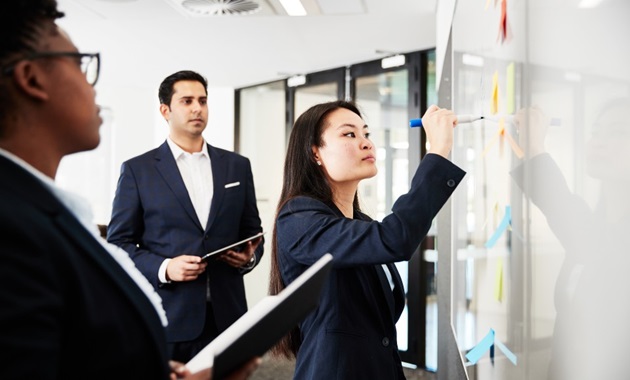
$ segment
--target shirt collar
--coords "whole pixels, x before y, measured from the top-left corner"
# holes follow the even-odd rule
[[[82,196],[63,189],[57,185],[53,179],[47,176],[19,157],[6,150],[0,148],[0,155],[1,155],[9,159],[40,180],[46,188],[53,193],[62,204],[71,211],[76,218],[84,223],[91,223],[92,215],[91,207],[87,201]]]
[[[167,143],[176,161],[177,159],[183,155],[187,153],[180,147],[169,137],[167,137]],[[202,143],[202,148],[200,152],[195,152],[192,154],[201,154],[209,158],[209,155],[206,142],[205,139],[203,145]]]
[[[0,148],[0,155],[1,155],[15,163],[34,176],[40,180],[46,185],[53,188],[57,187],[53,179],[47,176],[25,161],[19,157],[8,151]]]

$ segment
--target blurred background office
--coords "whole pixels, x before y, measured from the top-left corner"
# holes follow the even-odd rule
[[[251,159],[263,229],[270,231],[280,190],[285,141],[295,118],[312,104],[335,99],[354,99],[362,109],[378,151],[379,177],[365,183],[359,191],[364,210],[378,220],[388,213],[395,198],[406,191],[412,172],[426,150],[421,129],[407,127],[410,118],[420,117],[428,105],[437,102],[458,112],[489,116],[486,121],[459,126],[452,158],[469,173],[444,217],[449,223],[436,224],[412,261],[398,265],[407,287],[407,308],[397,326],[401,356],[408,365],[410,378],[541,379],[549,375],[558,305],[554,295],[567,251],[548,224],[546,216],[515,183],[509,172],[521,165],[528,150],[526,119],[519,129],[513,119],[519,109],[539,105],[550,118],[544,147],[565,178],[570,190],[594,208],[600,198],[600,180],[589,174],[586,147],[596,128],[598,112],[610,99],[630,97],[630,51],[623,39],[630,34],[630,4],[623,0],[487,0],[483,1],[411,0],[303,0],[292,3],[287,0],[57,0],[68,16],[60,21],[81,51],[102,53],[101,77],[96,87],[104,121],[99,149],[64,158],[56,178],[60,185],[81,193],[94,205],[95,223],[107,225],[121,162],[163,142],[169,132],[158,111],[157,87],[164,76],[184,68],[198,71],[209,79],[209,123],[204,135],[210,144],[239,152]],[[444,333],[438,336],[438,313],[452,326],[455,349],[464,372],[449,376],[438,368],[449,344]],[[265,256],[259,268],[245,278],[250,307],[266,295],[269,256]],[[443,255],[453,259],[448,274],[449,296],[438,295],[437,260]],[[489,332],[509,353],[496,349],[477,357],[466,355],[481,344]],[[605,129],[627,134],[630,123],[615,118],[616,128]],[[622,256],[629,249],[621,244],[609,249]],[[523,180],[531,185],[542,179],[531,173]],[[595,357],[586,370],[601,370]],[[440,233],[449,244],[437,247]],[[618,293],[602,286],[607,298]],[[263,379],[265,366],[276,366],[266,362],[257,375]],[[620,154],[616,159],[627,164],[628,158]]]

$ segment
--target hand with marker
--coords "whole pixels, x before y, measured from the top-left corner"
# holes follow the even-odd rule
[[[425,113],[422,119],[422,124],[426,134],[429,145],[428,153],[433,153],[448,158],[453,144],[453,129],[457,123],[457,118],[451,110],[439,107],[435,105],[431,105]]]
[[[550,119],[539,106],[532,106],[530,107],[521,109],[515,114],[514,119],[515,126],[517,127],[521,145],[525,148],[526,155],[529,157],[533,157],[546,151],[544,144],[550,122]]]
[[[484,116],[478,116],[470,114],[466,114],[462,115],[456,115],[457,121],[456,120],[456,125],[466,123],[471,123],[471,122],[484,119]],[[410,122],[410,127],[423,127],[422,119],[411,119]]]

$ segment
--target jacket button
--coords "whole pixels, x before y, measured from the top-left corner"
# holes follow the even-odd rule
[[[385,336],[382,340],[382,344],[384,347],[388,347],[390,342],[388,338],[386,337]]]
[[[453,179],[449,179],[447,182],[447,186],[452,188],[455,187],[456,183]]]
[[[209,236],[208,235],[204,235],[204,240],[208,240],[209,238]]]

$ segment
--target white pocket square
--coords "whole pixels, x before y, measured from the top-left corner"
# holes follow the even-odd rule
[[[228,188],[235,187],[240,185],[240,182],[235,182],[227,184],[225,186],[226,190]]]

